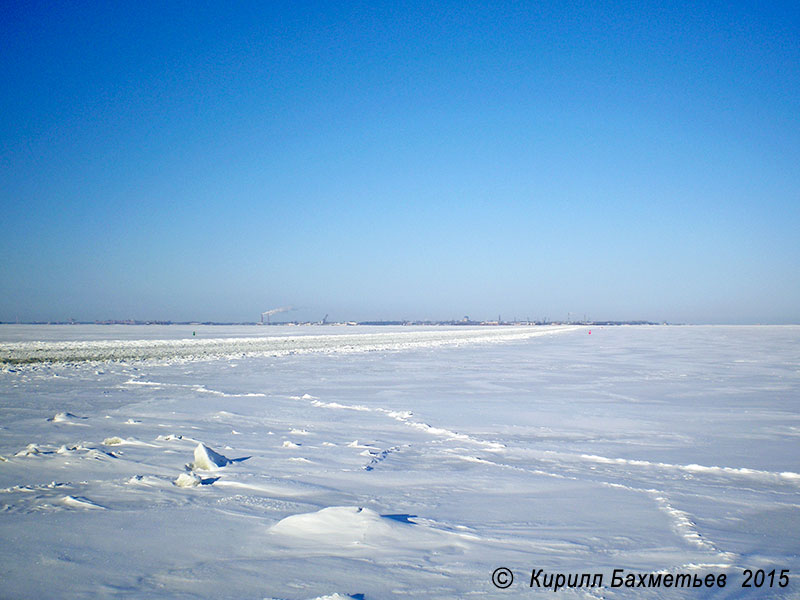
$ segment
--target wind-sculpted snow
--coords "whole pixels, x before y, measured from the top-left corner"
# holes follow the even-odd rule
[[[412,550],[442,549],[459,545],[465,539],[476,540],[475,536],[455,533],[416,523],[410,515],[381,515],[365,507],[339,507],[333,506],[313,513],[297,514],[285,518],[271,527],[270,533],[292,539],[297,543],[310,545],[317,551],[331,550],[349,552],[356,550],[368,553],[382,547],[392,546],[396,552]]]
[[[247,598],[367,600],[404,597],[437,600],[480,597],[636,598],[683,599],[797,596],[800,548],[800,460],[796,451],[800,430],[800,327],[653,327],[583,328],[373,329],[322,336],[270,329],[284,335],[198,339],[93,341],[101,328],[52,331],[47,343],[3,344],[4,357],[33,360],[0,367],[0,531],[1,597],[18,598]],[[727,589],[616,589],[609,586],[615,568],[637,573],[727,575]],[[549,573],[596,573],[605,576],[601,586],[552,592],[527,587],[536,569]],[[741,587],[743,570],[790,570],[791,586],[748,595]],[[514,573],[514,584],[505,591],[493,586],[492,573],[501,566]]]
[[[574,330],[577,327],[563,326],[541,327],[499,327],[413,330],[405,332],[379,332],[364,334],[318,335],[194,339],[101,340],[0,343],[0,366],[33,365],[47,363],[68,363],[122,361],[151,361],[174,362],[238,357],[277,356],[314,353],[350,353],[403,350],[480,343],[519,341],[539,336]]]

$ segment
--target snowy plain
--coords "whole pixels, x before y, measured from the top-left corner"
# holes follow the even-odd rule
[[[0,597],[5,598],[348,598],[651,598],[800,597],[800,326],[711,326],[414,328],[99,326],[2,326],[0,335]],[[609,586],[614,568],[630,573],[726,573],[726,588],[629,590]],[[603,573],[603,586],[552,591],[528,586],[534,569],[550,573]],[[788,587],[742,588],[743,569],[790,570]],[[497,567],[509,567],[515,578],[509,589],[497,589],[490,578]]]

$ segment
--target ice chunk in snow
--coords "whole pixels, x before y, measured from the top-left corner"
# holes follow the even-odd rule
[[[72,508],[90,509],[97,510],[97,509],[104,510],[103,506],[97,504],[86,498],[67,495],[62,498],[62,503]]]
[[[173,484],[179,487],[193,487],[199,485],[202,479],[193,473],[181,473],[176,479]]]
[[[59,412],[52,417],[47,420],[51,422],[67,422],[71,419],[85,419],[85,417],[81,417],[68,412]]]
[[[206,470],[215,470],[231,463],[232,461],[208,447],[200,442],[194,451],[194,462],[191,468]]]
[[[26,448],[19,451],[14,455],[18,457],[27,456],[32,456],[40,454],[41,452],[40,448],[34,443],[31,443],[26,446]]]

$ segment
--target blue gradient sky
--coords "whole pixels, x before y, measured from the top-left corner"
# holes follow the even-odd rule
[[[286,318],[330,319],[527,317],[666,320],[674,322],[800,322],[800,4],[793,2],[597,3],[523,3],[215,3],[4,3],[0,17],[0,246],[0,320],[82,319],[257,320],[261,310],[289,304],[302,308]]]

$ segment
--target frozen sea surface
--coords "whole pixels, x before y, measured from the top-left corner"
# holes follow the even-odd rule
[[[800,597],[800,327],[613,327],[507,328],[232,328],[0,326],[0,598],[146,597],[151,598],[507,598],[539,596],[574,598],[677,598]],[[614,568],[630,573],[726,574],[727,587],[630,589],[610,587]],[[603,573],[603,586],[552,591],[528,587],[533,569],[549,574]],[[744,569],[789,570],[788,587],[742,588]],[[497,567],[510,568],[515,580],[507,590],[495,589],[490,578]]]

